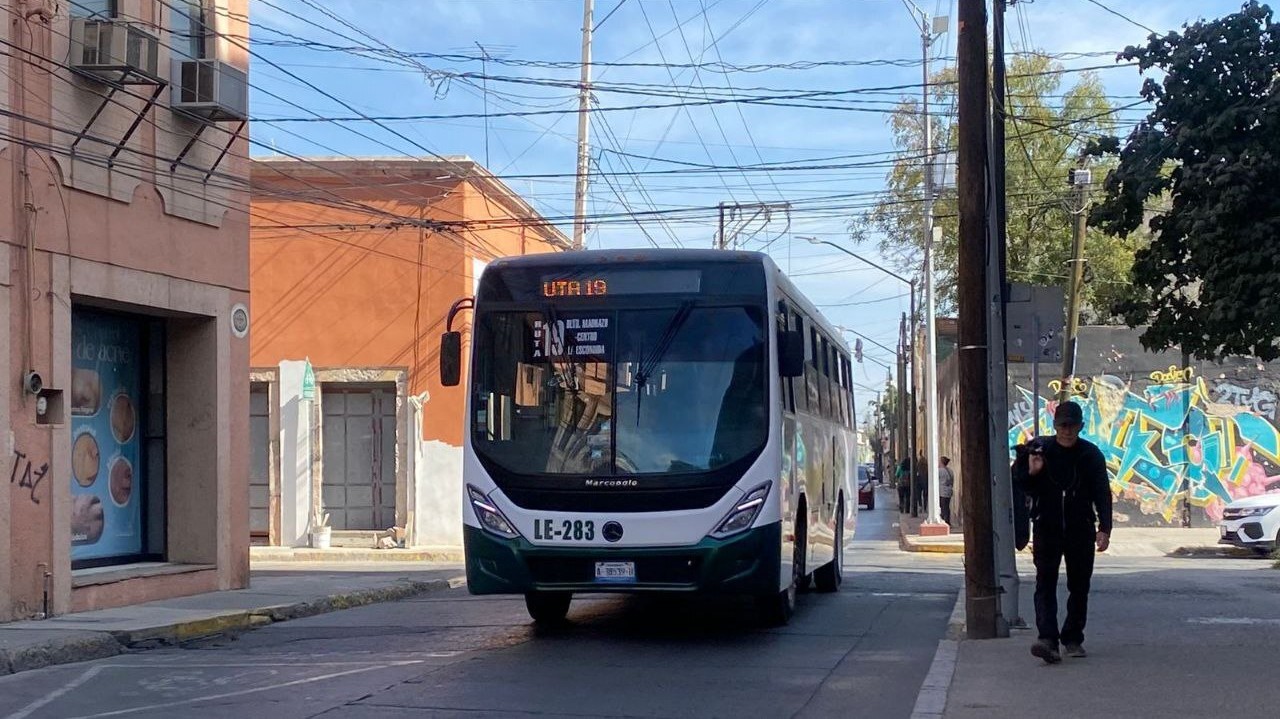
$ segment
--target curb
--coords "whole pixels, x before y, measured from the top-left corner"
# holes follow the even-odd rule
[[[62,664],[75,663],[114,656],[129,651],[138,651],[224,636],[231,636],[266,625],[378,603],[394,601],[466,585],[463,578],[424,581],[400,580],[396,585],[332,595],[314,600],[265,607],[228,613],[137,630],[81,632],[72,637],[9,650],[0,650],[0,676]]]
[[[83,632],[67,639],[50,641],[35,645],[7,650],[0,650],[0,676],[44,668],[49,666],[87,661],[115,656],[124,652],[126,648],[107,633]]]
[[[1226,545],[1218,546],[1187,546],[1179,547],[1167,553],[1168,557],[1193,558],[1256,558],[1260,557],[1251,549]]]
[[[925,542],[915,543],[903,537],[899,543],[903,551],[921,553],[952,554],[964,554],[964,545],[956,543],[929,543]]]
[[[966,638],[966,616],[965,612],[966,592],[965,587],[961,586],[959,590],[956,602],[949,618],[945,637],[947,640],[960,641]]]

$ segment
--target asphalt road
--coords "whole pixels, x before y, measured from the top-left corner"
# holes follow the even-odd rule
[[[892,502],[882,500],[875,511],[862,511],[854,544],[846,555],[846,581],[838,594],[802,594],[795,619],[787,628],[767,630],[756,625],[750,603],[707,599],[603,597],[574,600],[569,628],[550,633],[534,631],[520,598],[471,597],[462,589],[274,625],[230,639],[0,677],[0,715],[20,719],[128,717],[255,718],[351,717],[365,719],[435,716],[710,717],[909,716],[945,628],[961,580],[958,557],[909,554],[897,550]]]

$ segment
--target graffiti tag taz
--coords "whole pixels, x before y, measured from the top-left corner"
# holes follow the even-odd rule
[[[1195,377],[1191,369],[1172,367],[1167,371],[1153,372],[1143,387],[1109,374],[1073,383],[1072,397],[1084,410],[1085,426],[1081,434],[1098,446],[1106,457],[1113,493],[1136,502],[1143,514],[1160,516],[1171,522],[1185,499],[1216,522],[1227,502],[1280,488],[1280,433],[1274,423],[1275,394],[1259,387],[1248,390],[1224,383],[1210,389],[1203,378]],[[1034,418],[1021,411],[1011,418],[1010,447],[1030,439]],[[1041,399],[1041,427],[1051,427],[1056,401]],[[1017,405],[1029,406],[1035,397],[1030,390],[1018,386]]]
[[[10,481],[11,484],[17,483],[20,488],[26,488],[30,490],[30,500],[36,504],[41,503],[35,492],[49,470],[49,466],[47,462],[36,467],[26,454],[15,449]]]

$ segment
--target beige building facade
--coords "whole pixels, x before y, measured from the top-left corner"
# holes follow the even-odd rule
[[[9,477],[8,490],[0,493],[0,621],[55,615],[247,585],[248,263],[247,54],[245,50],[247,0],[77,0],[0,0],[5,16],[0,38],[8,45],[0,101],[0,191],[11,201],[0,203],[0,337],[0,472]]]

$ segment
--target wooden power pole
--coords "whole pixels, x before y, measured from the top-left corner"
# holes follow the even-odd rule
[[[985,272],[989,242],[987,216],[989,115],[988,110],[987,17],[985,0],[959,0],[957,51],[958,65],[958,138],[957,175],[959,219],[958,288],[960,422],[964,484],[963,501],[965,541],[966,628],[971,640],[997,637],[998,594],[994,562],[988,380],[988,294]]]

